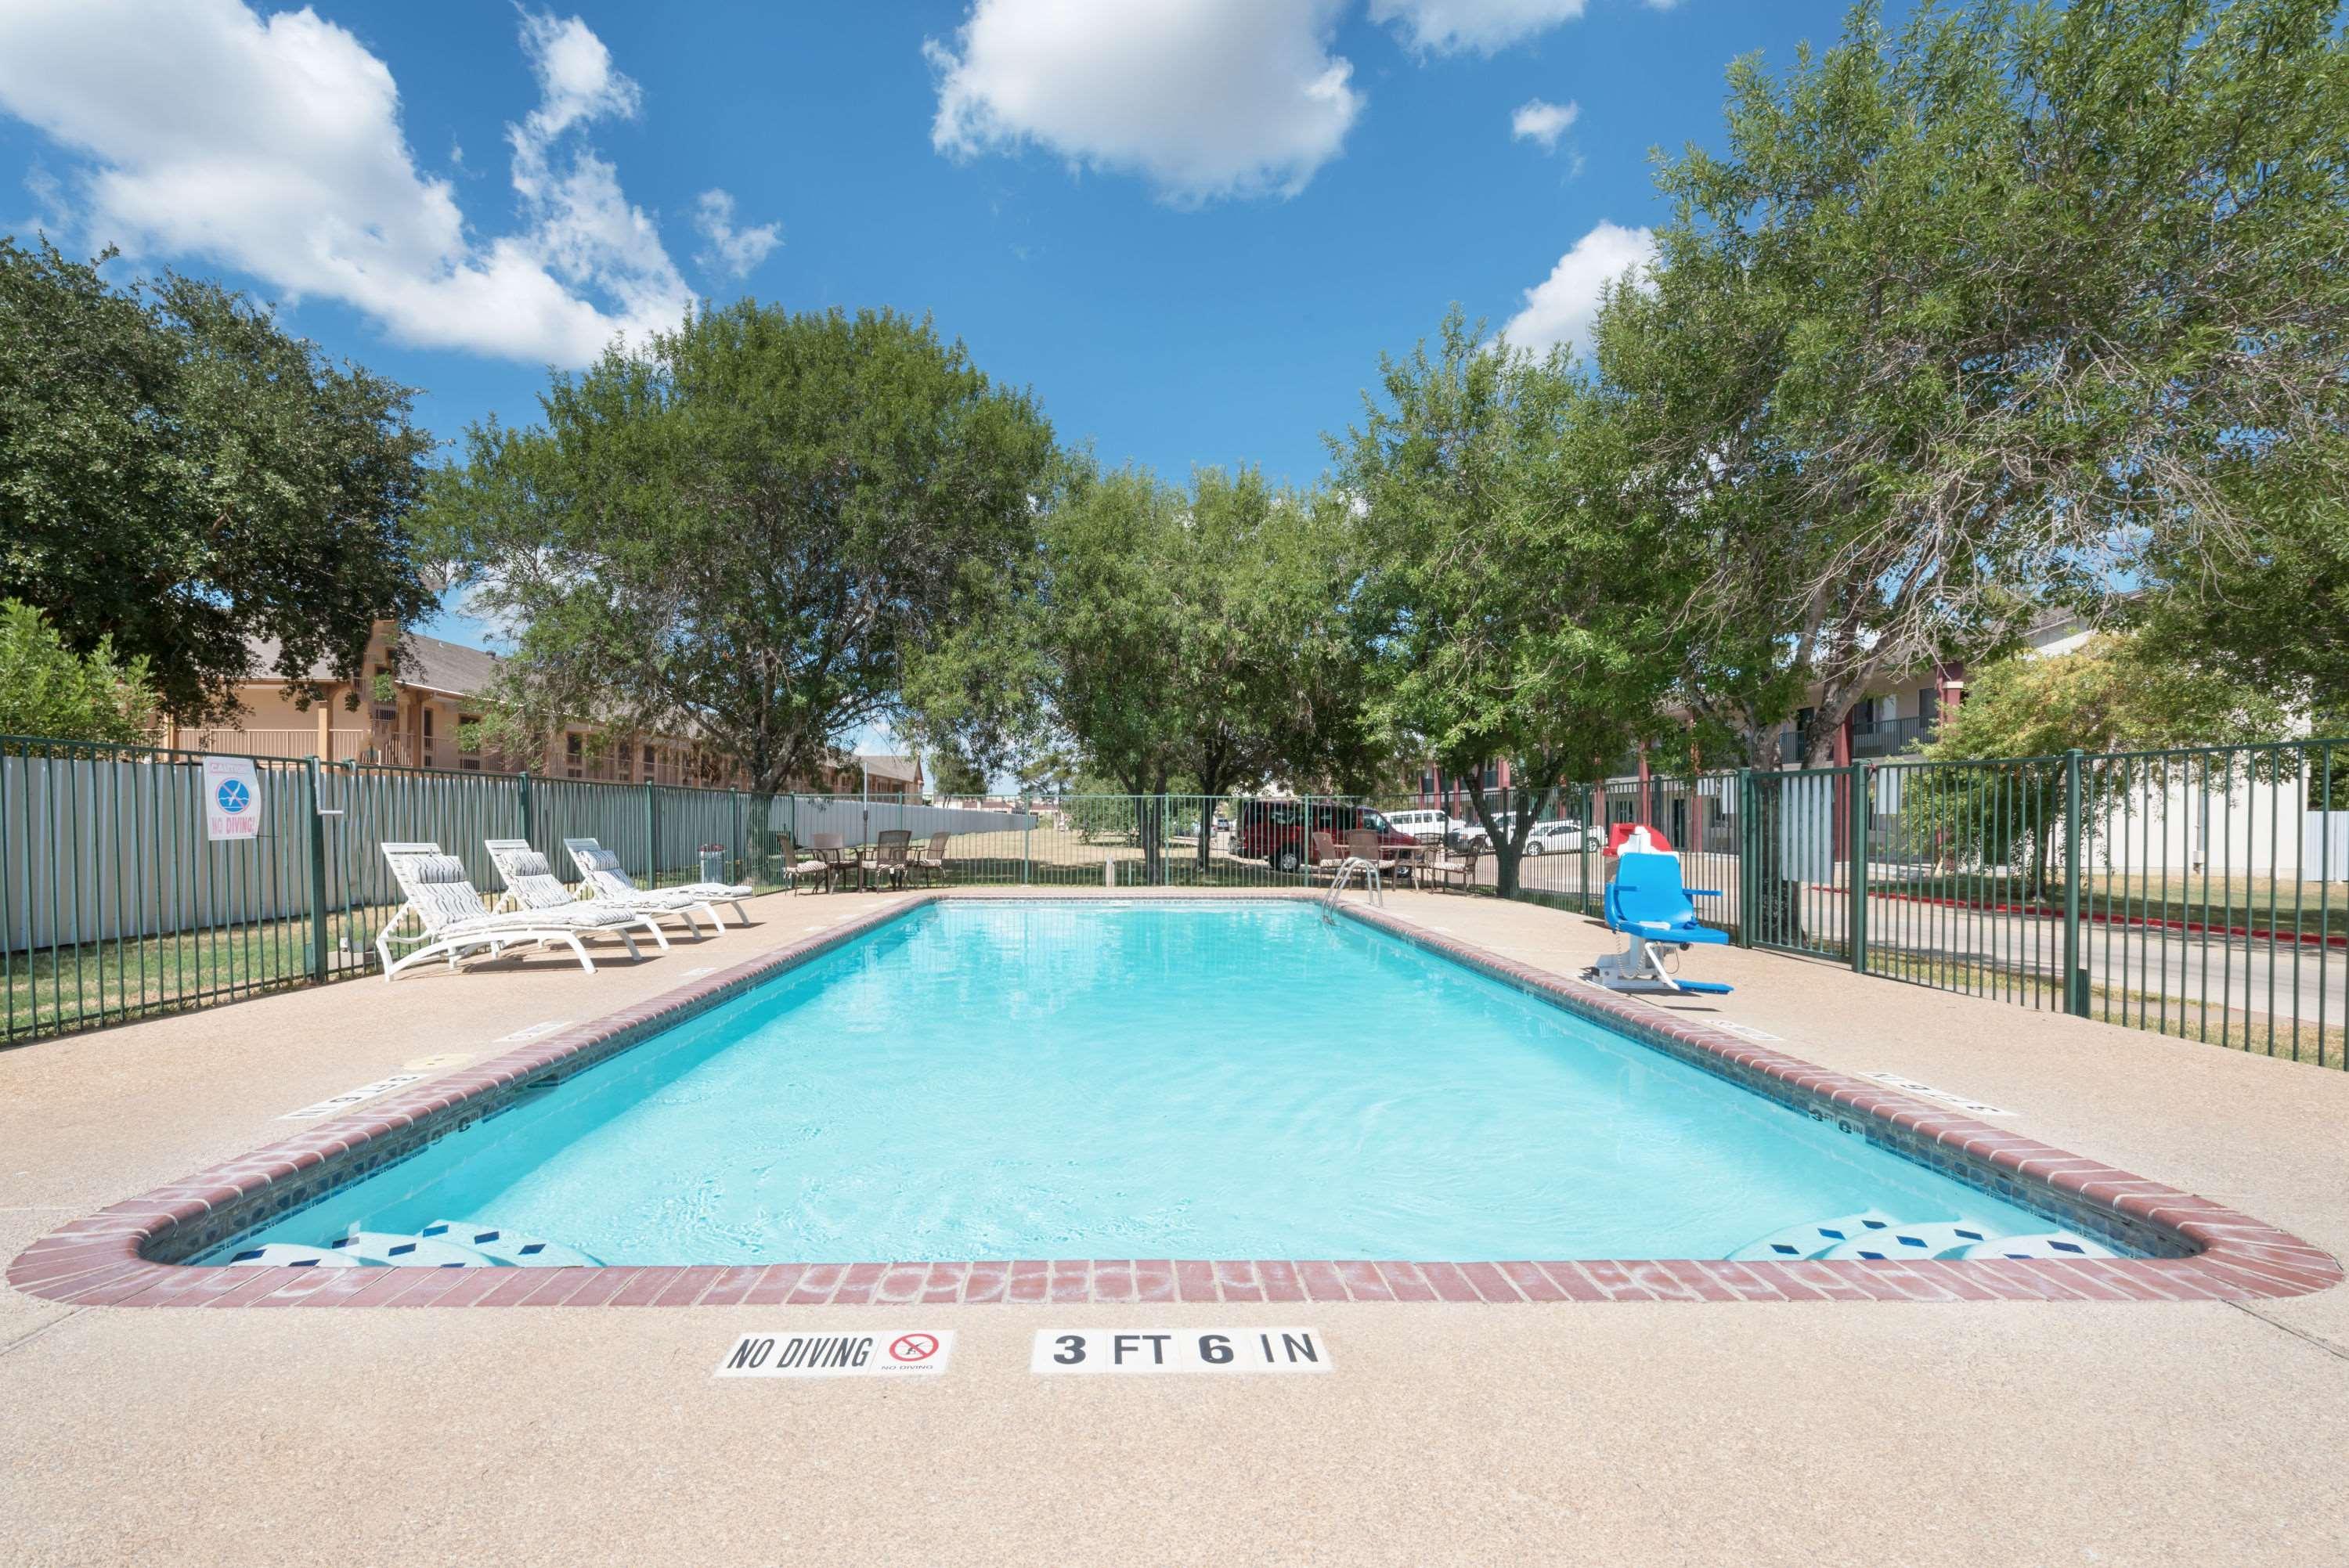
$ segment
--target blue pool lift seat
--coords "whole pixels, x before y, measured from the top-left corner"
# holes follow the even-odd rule
[[[1733,988],[1726,984],[1680,980],[1666,968],[1663,954],[1677,954],[1696,944],[1727,944],[1727,934],[1698,923],[1691,896],[1721,896],[1715,891],[1684,889],[1677,854],[1628,851],[1619,855],[1617,874],[1605,892],[1604,909],[1607,927],[1628,937],[1627,950],[1601,957],[1586,976],[1618,991],[1727,995]]]

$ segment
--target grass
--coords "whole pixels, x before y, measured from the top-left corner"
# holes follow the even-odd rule
[[[2089,918],[2275,931],[2281,936],[2349,935],[2349,887],[2268,877],[2100,872],[2083,878],[2082,910]],[[2023,878],[2009,873],[1931,872],[1903,875],[1887,871],[1871,871],[1870,888],[1875,892],[1949,899],[1971,905],[2004,905],[2060,919],[2064,903],[2060,873],[2051,887],[2033,894]]]
[[[2089,995],[2090,1016],[2106,1023],[2334,1068],[2349,1067],[2349,1020],[2292,1018],[2127,988],[2092,984]],[[2061,987],[2055,975],[1934,954],[1900,953],[1878,947],[1870,949],[1868,974],[2053,1012],[2064,1010]]]

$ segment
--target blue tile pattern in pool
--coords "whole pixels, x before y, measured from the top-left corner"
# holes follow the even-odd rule
[[[1954,1221],[2000,1235],[2048,1231],[2047,1221],[1430,953],[1350,920],[1326,924],[1307,903],[937,903],[910,913],[218,1250],[215,1258],[268,1243],[326,1247],[353,1231],[396,1236],[453,1222],[545,1238],[612,1264],[1041,1257],[1484,1259],[1724,1257],[1779,1230],[1873,1210],[1910,1226]]]

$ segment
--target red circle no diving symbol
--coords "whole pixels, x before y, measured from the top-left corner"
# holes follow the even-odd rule
[[[918,1362],[927,1359],[936,1352],[939,1343],[934,1336],[923,1332],[900,1336],[889,1347],[892,1358],[902,1363]]]

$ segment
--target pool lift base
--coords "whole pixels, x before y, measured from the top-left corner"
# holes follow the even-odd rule
[[[1584,977],[1612,990],[1629,993],[1657,993],[1728,995],[1733,987],[1724,983],[1682,980],[1670,968],[1690,944],[1656,942],[1630,933],[1627,949],[1623,953],[1604,954],[1582,973]]]

